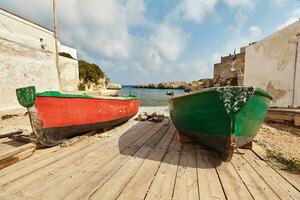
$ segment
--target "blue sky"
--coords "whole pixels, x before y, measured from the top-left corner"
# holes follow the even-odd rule
[[[150,0],[91,0],[87,1],[73,0],[57,0],[57,4],[59,23],[59,35],[62,42],[77,49],[79,58],[98,64],[113,81],[125,84],[132,84],[182,80],[195,80],[212,76],[213,64],[220,60],[221,55],[226,55],[247,44],[261,39],[297,20],[300,16],[300,0]],[[0,7],[48,27],[52,28],[51,4],[53,0],[0,0]]]

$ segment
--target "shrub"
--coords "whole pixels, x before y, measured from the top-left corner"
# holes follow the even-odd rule
[[[79,83],[78,88],[78,90],[84,91],[85,89],[85,84],[83,83]]]
[[[79,76],[82,81],[83,79],[83,83],[87,84],[88,83],[92,82],[96,84],[98,84],[98,80],[105,77],[105,73],[102,71],[98,65],[89,63],[83,60],[79,60],[78,65],[79,63]]]

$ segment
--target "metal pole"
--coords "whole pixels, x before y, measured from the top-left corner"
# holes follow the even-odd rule
[[[58,77],[59,87],[60,90],[61,88],[61,76],[60,76],[61,74],[59,66],[59,58],[58,41],[58,31],[56,11],[56,0],[53,0],[53,9],[54,25],[54,31],[55,47],[56,64],[56,65]]]
[[[295,96],[296,86],[297,70],[297,65],[298,55],[298,51],[299,43],[300,33],[299,33],[295,36],[297,36],[297,41],[295,42],[296,46],[295,56],[294,67],[293,88],[292,106],[293,107],[295,107]]]

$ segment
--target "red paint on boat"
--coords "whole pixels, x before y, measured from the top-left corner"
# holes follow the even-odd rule
[[[131,116],[137,113],[140,103],[140,99],[117,99],[77,98],[68,98],[46,97],[37,96],[35,106],[38,111],[38,118],[42,123],[44,128],[64,127],[69,126],[91,124],[110,121]]]

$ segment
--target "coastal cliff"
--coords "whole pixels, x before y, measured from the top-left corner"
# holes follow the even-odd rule
[[[98,65],[94,64],[88,62],[83,60],[79,60],[79,74],[80,82],[78,86],[78,89],[84,91],[94,91],[115,90],[119,90],[121,89],[121,85],[116,83],[111,82],[110,79],[105,73]]]
[[[212,79],[199,79],[201,80],[189,81],[191,82],[179,81],[166,82],[156,83],[144,84],[133,86],[136,88],[141,88],[160,89],[183,89],[186,91],[195,91],[203,89],[212,86]]]

